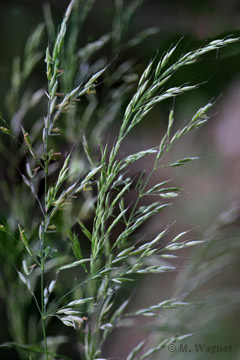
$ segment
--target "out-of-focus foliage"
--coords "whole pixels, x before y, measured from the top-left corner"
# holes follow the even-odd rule
[[[217,225],[213,230],[215,235],[204,240],[196,238],[183,242],[183,225],[189,228],[201,222],[189,216],[206,211],[194,203],[186,216],[183,210],[178,219],[184,218],[177,235],[171,239],[168,233],[170,227],[162,225],[145,232],[152,239],[144,244],[136,231],[144,222],[179,198],[182,189],[168,184],[165,180],[172,177],[173,172],[164,166],[158,171],[161,158],[167,154],[175,142],[193,129],[198,128],[208,120],[208,112],[214,103],[212,96],[218,96],[238,70],[239,45],[233,45],[219,53],[220,48],[233,41],[223,35],[223,40],[202,42],[202,38],[209,37],[227,31],[237,37],[235,21],[230,22],[233,29],[226,27],[227,19],[215,28],[208,26],[203,33],[197,23],[191,25],[193,14],[204,23],[212,13],[218,19],[222,9],[212,3],[198,2],[179,6],[177,2],[141,1],[99,1],[76,1],[70,20],[68,11],[60,27],[56,27],[68,2],[17,2],[1,3],[1,18],[3,55],[0,66],[3,81],[0,88],[1,120],[1,206],[0,251],[2,262],[1,296],[5,303],[3,310],[8,326],[4,341],[12,341],[8,346],[17,348],[19,358],[26,358],[26,350],[31,352],[31,359],[41,358],[37,354],[43,352],[42,328],[49,327],[48,344],[52,358],[61,343],[75,343],[71,353],[63,351],[66,355],[76,357],[83,352],[88,360],[99,358],[103,343],[117,323],[128,303],[124,300],[132,289],[127,284],[141,274],[160,273],[175,270],[175,255],[163,253],[201,244],[202,248],[190,263],[177,284],[176,298],[124,315],[122,321],[140,315],[153,317],[167,307],[172,308],[164,323],[156,322],[156,338],[148,344],[141,343],[126,359],[151,357],[148,348],[158,350],[176,340],[187,341],[187,336],[209,326],[209,317],[201,317],[201,312],[209,313],[216,306],[208,336],[213,340],[227,338],[218,317],[227,301],[234,317],[238,295],[233,288],[202,295],[202,286],[221,272],[222,266],[235,263],[236,240],[229,235],[228,249],[225,241],[215,240]],[[199,131],[190,138],[194,144],[194,155],[186,158],[185,144],[180,143],[164,163],[174,169],[196,159],[195,154],[209,145],[204,140],[206,132]],[[146,175],[132,172],[136,161],[153,157],[148,164],[154,170]],[[84,348],[78,347],[68,331],[51,318],[62,320],[62,324],[75,328],[78,341],[86,343]],[[68,303],[59,304],[67,291],[73,293]],[[149,141],[142,136],[147,130],[152,136],[151,145],[141,146]],[[173,209],[168,224],[178,217]],[[159,249],[155,247],[166,233],[166,238]],[[79,287],[79,279],[86,278],[90,270],[89,278]],[[161,200],[151,203],[144,199],[153,197]],[[183,95],[182,102],[172,101],[178,95]],[[205,342],[205,336],[201,334],[196,342]],[[169,339],[156,346],[162,336]],[[84,314],[74,311],[79,304]],[[39,286],[44,274],[45,288]],[[197,62],[201,54],[205,54],[205,60]],[[43,308],[34,307],[34,303],[42,303]],[[209,82],[200,86],[191,85],[202,83],[203,79]],[[133,189],[139,195],[131,197]],[[180,359],[182,354],[178,352],[174,355]],[[187,305],[200,300],[201,304]],[[69,283],[68,269],[72,269]],[[42,318],[44,325],[39,321],[39,312]],[[163,48],[169,50],[160,55]],[[50,306],[46,318],[45,309]],[[163,252],[159,261],[159,250]],[[228,341],[235,346],[235,340]]]

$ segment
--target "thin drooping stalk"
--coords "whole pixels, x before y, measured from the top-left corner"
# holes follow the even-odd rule
[[[42,256],[42,261],[41,266],[42,264],[41,273],[41,309],[42,327],[44,343],[45,353],[46,360],[48,360],[48,353],[47,338],[46,333],[45,316],[45,311],[44,294],[44,278],[45,264],[45,260]]]
[[[42,327],[44,342],[46,360],[48,360],[48,350],[45,321],[46,317],[46,308],[44,294],[44,285],[45,263],[46,259],[45,246],[45,235],[50,221],[48,211],[48,171],[50,159],[48,151],[48,144],[49,136],[53,127],[54,120],[53,119],[53,114],[56,104],[57,97],[56,94],[58,86],[58,77],[61,72],[59,68],[60,64],[60,55],[66,31],[66,25],[69,19],[75,0],[72,0],[67,9],[56,40],[51,57],[48,48],[47,50],[46,57],[48,85],[48,111],[47,115],[44,119],[44,124],[42,137],[44,145],[43,153],[44,171],[44,202],[45,206],[44,213],[44,220],[40,226],[40,230],[41,256],[41,297]],[[52,125],[51,130],[50,125]]]
[[[126,156],[120,155],[124,140],[131,130],[160,102],[194,90],[197,86],[187,86],[167,87],[167,82],[178,69],[193,63],[203,54],[239,40],[228,38],[213,41],[202,48],[181,56],[173,65],[168,63],[176,47],[168,51],[156,65],[157,59],[151,60],[138,82],[138,86],[125,111],[121,115],[122,99],[116,110],[111,103],[101,111],[95,111],[98,96],[92,94],[98,90],[96,83],[110,66],[106,61],[96,67],[91,65],[86,77],[81,76],[81,61],[91,64],[90,56],[95,48],[101,48],[109,37],[88,44],[82,52],[77,50],[77,39],[81,25],[95,0],[72,0],[67,8],[52,48],[47,47],[46,54],[48,88],[45,93],[48,99],[48,104],[42,128],[43,149],[42,155],[38,156],[27,132],[23,130],[24,139],[34,164],[39,166],[44,172],[44,192],[43,199],[38,199],[35,184],[43,180],[41,176],[33,181],[32,166],[28,163],[28,177],[23,175],[23,180],[31,189],[39,204],[42,214],[39,230],[39,241],[31,244],[23,229],[19,226],[20,237],[34,265],[29,267],[25,259],[24,274],[18,272],[20,279],[30,290],[40,314],[41,338],[44,345],[40,350],[45,360],[53,357],[64,358],[53,354],[47,332],[47,324],[51,317],[60,320],[64,325],[77,329],[81,340],[85,337],[83,348],[83,358],[87,360],[103,360],[102,348],[105,341],[121,319],[139,315],[154,316],[166,306],[173,308],[187,305],[174,299],[166,300],[156,305],[128,314],[124,313],[130,296],[122,299],[124,282],[133,281],[140,275],[173,271],[177,268],[164,260],[178,257],[169,252],[199,244],[204,241],[178,241],[187,231],[178,234],[168,244],[163,238],[171,226],[164,228],[153,240],[150,233],[144,234],[144,244],[139,231],[141,226],[172,203],[172,199],[177,196],[181,189],[164,185],[170,180],[156,184],[149,190],[149,183],[152,176],[160,167],[160,162],[178,139],[192,130],[198,128],[208,120],[208,110],[212,107],[211,102],[199,109],[189,122],[172,134],[173,120],[173,111],[170,112],[166,133],[158,146]],[[84,149],[90,163],[72,181],[71,170],[77,151],[67,156],[58,172],[56,182],[50,185],[49,176],[54,157],[51,141],[52,136],[60,135],[61,124],[56,126],[64,112],[69,112],[71,118],[85,130],[92,115],[97,126],[98,112],[102,122],[105,122],[104,112],[118,114],[122,121],[116,141],[109,153],[105,146],[99,165],[88,149],[88,140],[91,138],[86,130],[82,144],[72,122],[67,121],[67,127],[72,127],[75,142],[79,142]],[[91,194],[94,217],[92,229],[85,227],[81,216],[75,217],[68,227],[62,226],[68,235],[75,258],[69,263],[69,257],[57,256],[50,261],[48,251],[48,234],[54,227],[53,218],[59,210],[64,210],[79,193],[83,195]],[[143,0],[134,0],[124,11],[124,1],[118,0],[115,29],[112,35],[113,47],[120,49],[120,41],[123,37],[134,12]],[[83,278],[79,284],[77,274],[75,279],[59,298],[53,296],[53,290],[60,271],[73,270],[76,266],[84,267]],[[145,180],[141,174],[139,178],[126,177],[127,170],[132,164],[150,154],[156,156],[154,166]],[[129,354],[126,360],[152,358],[151,354],[161,349],[165,343],[141,355],[143,342]],[[74,4],[76,12],[72,30],[69,34],[69,42],[65,49],[65,59],[61,54],[69,18]],[[78,225],[91,244],[89,254],[85,256],[85,248],[81,251],[82,239],[73,231],[78,231]],[[54,280],[47,284],[46,273],[52,260],[57,267],[54,271]],[[128,207],[125,203],[126,195],[133,187],[138,196]],[[158,200],[146,206],[140,206],[142,197],[153,195]],[[80,104],[80,109],[86,111],[87,117],[77,118],[76,104],[86,96]],[[40,282],[41,299],[38,304],[34,291],[35,284]],[[179,166],[197,158],[184,158],[168,166]],[[122,98],[124,92],[120,86],[117,93],[118,98]],[[59,83],[59,75],[65,77],[60,89]],[[27,350],[39,352],[34,346],[29,346]],[[97,187],[97,194],[91,193],[93,185]],[[40,251],[36,253],[35,248],[40,242]],[[82,14],[77,14],[81,4],[83,10]],[[121,228],[119,233],[115,231],[116,224]],[[119,69],[116,64],[113,73],[118,73]],[[1,131],[10,132],[7,128],[0,127]],[[89,110],[86,100],[94,107]],[[109,91],[114,83],[110,80]],[[30,276],[37,263],[31,280]],[[166,199],[170,199],[171,203],[166,203]],[[47,302],[51,294],[51,303]],[[102,142],[99,138],[97,146]],[[114,96],[112,101],[118,101]],[[125,73],[120,71],[121,76]]]
[[[48,185],[48,168],[49,164],[48,153],[48,137],[49,123],[49,119],[50,115],[48,110],[47,120],[45,122],[43,133],[43,137],[45,142],[44,145],[44,151],[43,155],[44,159],[44,172],[45,170],[44,179],[44,201],[45,205],[44,214],[44,220],[40,227],[40,232],[41,254],[41,307],[42,327],[44,341],[45,353],[46,360],[48,360],[48,350],[46,333],[45,318],[46,314],[46,310],[44,298],[44,285],[45,263],[46,258],[45,253],[45,234],[47,225],[48,217],[47,199]],[[49,99],[48,109],[50,109],[50,101]]]

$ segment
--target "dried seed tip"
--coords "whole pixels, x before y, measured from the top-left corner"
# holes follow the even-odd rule
[[[75,2],[75,0],[72,0],[67,9],[65,14],[65,18],[67,18],[68,19],[70,15]]]
[[[26,249],[30,255],[30,256],[34,258],[34,256],[33,252],[30,247],[29,247],[27,238],[24,232],[25,232],[25,230],[21,228],[22,227],[18,224],[19,231],[20,233],[20,237]]]
[[[34,173],[34,177],[38,171],[40,168],[41,167],[37,167],[32,170]]]
[[[6,134],[11,134],[10,130],[5,127],[0,126],[0,131]]]
[[[38,158],[33,148],[32,147],[31,141],[29,137],[29,134],[25,131],[23,127],[22,126],[22,130],[24,137],[24,141],[26,145],[27,146],[30,153],[35,160],[38,160]]]
[[[59,152],[55,152],[50,155],[52,156],[61,156],[61,152],[57,153]]]
[[[91,191],[92,189],[92,187],[90,186],[84,185],[83,187],[83,191]]]
[[[96,91],[93,87],[92,85],[92,87],[90,86],[87,90],[87,94],[91,94],[96,93]]]
[[[24,140],[26,144],[28,147],[31,146],[31,143],[28,132],[25,131],[23,127],[22,126],[22,131],[24,138]]]
[[[60,131],[61,130],[57,127],[55,128],[54,128],[50,131],[54,133],[59,133]],[[60,154],[61,156],[61,153],[55,153],[55,155],[58,154],[59,155]]]
[[[21,224],[18,224],[18,228],[20,233],[21,238],[22,237],[25,231],[20,225]]]

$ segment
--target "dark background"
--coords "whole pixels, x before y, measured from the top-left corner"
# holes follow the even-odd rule
[[[193,67],[185,68],[178,73],[177,83],[203,83],[202,87],[193,93],[183,97],[180,105],[176,101],[176,121],[183,122],[185,116],[192,114],[197,107],[205,104],[209,100],[218,99],[215,109],[216,114],[207,127],[197,134],[201,140],[194,145],[198,146],[193,150],[196,154],[199,147],[204,148],[206,158],[201,164],[195,165],[203,167],[195,181],[190,181],[190,186],[204,186],[205,166],[211,163],[210,170],[204,191],[199,199],[191,202],[197,203],[197,208],[191,209],[189,216],[201,217],[201,221],[208,227],[208,221],[202,213],[204,198],[212,198],[204,212],[209,211],[214,217],[224,205],[238,197],[238,190],[234,184],[238,176],[239,163],[238,156],[240,149],[238,138],[239,134],[238,119],[239,71],[239,63],[238,46],[232,46],[217,53],[209,54]],[[137,12],[130,27],[128,37],[130,38],[139,31],[151,27],[159,28],[159,33],[153,36],[142,44],[120,55],[120,62],[132,57],[143,66],[159,51],[160,54],[182,38],[177,51],[178,55],[199,46],[216,37],[239,34],[238,27],[240,15],[240,1],[158,1],[150,0],[145,2]],[[25,40],[39,22],[43,22],[42,1],[0,1],[0,47],[1,51],[0,64],[0,110],[4,114],[4,98],[9,87],[12,62],[14,56],[23,52]],[[101,0],[96,2],[81,34],[80,45],[87,41],[97,39],[110,29],[112,21],[114,1]],[[161,124],[171,105],[162,104],[157,109],[150,119],[135,131],[148,130],[148,139],[155,136],[157,127],[161,132]],[[56,26],[60,21],[67,2],[63,1],[50,1]],[[45,77],[43,61],[37,67],[34,78],[39,86],[44,85]],[[196,191],[191,197],[197,196]],[[220,189],[224,185],[224,192]],[[43,49],[46,43],[44,38]],[[214,156],[217,151],[219,156]],[[154,139],[149,141],[156,143]]]
[[[169,223],[176,219],[177,223],[174,232],[182,231],[193,227],[194,236],[201,236],[213,223],[219,213],[228,207],[240,197],[239,179],[240,175],[240,92],[239,43],[216,53],[209,54],[194,66],[185,68],[178,73],[176,80],[179,84],[188,82],[192,84],[203,83],[199,89],[175,101],[176,120],[180,125],[201,106],[211,100],[217,100],[214,109],[213,116],[207,126],[196,133],[191,134],[177,145],[169,158],[174,159],[189,156],[200,156],[200,160],[183,170],[177,170],[174,174],[176,183],[185,189],[182,198],[171,211],[170,218],[166,217],[165,222]],[[169,1],[147,0],[137,12],[132,22],[128,37],[130,38],[139,31],[149,27],[157,27],[160,32],[142,44],[119,55],[121,61],[131,57],[143,67],[159,52],[160,54],[182,38],[177,50],[178,55],[204,44],[213,39],[228,35],[239,36],[240,10],[240,2],[235,0],[187,1]],[[43,22],[43,1],[0,1],[0,111],[5,115],[4,98],[10,84],[11,67],[14,56],[23,52],[26,39],[39,22]],[[135,151],[156,145],[166,123],[166,117],[172,104],[167,103],[157,107],[149,118],[135,130],[126,146],[126,152]],[[112,22],[114,1],[96,0],[96,3],[85,25],[81,35],[80,44],[96,39],[109,30]],[[161,281],[155,276],[139,285],[134,306],[141,307],[154,303],[171,296],[176,273]],[[106,356],[124,356],[143,335],[129,333],[113,338],[106,347]],[[50,1],[55,24],[59,24],[68,1]],[[38,66],[33,78],[34,85],[43,86],[45,81],[45,65],[42,61]],[[6,218],[8,210],[6,204],[0,198],[0,217]],[[5,334],[6,325],[1,321],[0,338]],[[230,270],[229,275],[235,285],[237,274]],[[150,225],[152,231],[157,230],[159,224],[153,221]],[[232,318],[228,321],[234,329],[237,322]],[[237,218],[234,230],[238,232],[239,219]],[[5,168],[0,164],[0,173],[4,174]],[[44,39],[43,49],[46,45],[47,39]],[[113,136],[109,132],[105,136]],[[187,252],[185,258],[190,257]]]

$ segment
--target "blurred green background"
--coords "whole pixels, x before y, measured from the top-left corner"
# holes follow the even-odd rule
[[[239,164],[238,156],[240,149],[238,138],[239,134],[238,119],[239,75],[239,50],[237,45],[223,50],[218,53],[212,53],[206,56],[196,65],[182,69],[175,79],[177,84],[188,83],[202,83],[201,88],[187,95],[176,101],[176,120],[181,123],[199,107],[210,100],[217,100],[215,108],[216,113],[206,128],[184,141],[183,147],[189,146],[194,156],[204,150],[204,160],[189,168],[187,179],[183,180],[186,188],[192,187],[191,196],[185,195],[185,201],[191,203],[191,209],[187,215],[190,221],[198,224],[199,220],[206,228],[209,224],[210,216],[214,217],[223,207],[238,197],[238,188],[235,184],[238,178]],[[240,13],[240,1],[161,1],[147,0],[138,10],[132,21],[126,41],[142,30],[151,27],[159,29],[158,33],[149,38],[140,45],[119,54],[120,63],[127,59],[133,59],[139,65],[136,71],[140,72],[151,58],[163,52],[182,38],[176,52],[178,56],[182,53],[204,44],[210,39],[231,35],[237,36]],[[10,80],[13,57],[22,54],[27,36],[35,29],[38,23],[43,22],[43,1],[20,1],[0,1],[0,46],[1,50],[0,65],[0,110],[5,116],[4,105],[5,97],[10,85]],[[78,45],[97,39],[111,29],[114,7],[114,1],[101,0],[96,2],[91,13],[86,22]],[[147,133],[147,137],[141,141],[155,144],[158,140],[164,122],[172,104],[164,103],[156,109],[149,119],[136,130],[136,137],[137,141]],[[29,86],[38,87],[44,86],[45,78],[45,63],[40,61]],[[56,27],[60,20],[68,1],[50,1]],[[197,176],[193,176],[198,167],[202,167]],[[44,50],[47,40],[46,36],[42,45]],[[208,198],[208,207],[203,205]],[[176,149],[176,152],[181,151],[185,154],[185,150]]]
[[[176,100],[174,104],[176,121],[181,124],[191,117],[199,107],[204,105],[209,101],[216,101],[211,119],[207,125],[200,130],[190,135],[177,145],[167,159],[172,161],[186,156],[200,156],[200,160],[179,170],[172,172],[166,169],[159,175],[160,179],[166,175],[174,178],[175,183],[185,189],[182,197],[171,210],[165,214],[162,223],[168,224],[177,221],[173,231],[177,233],[193,227],[193,238],[201,237],[208,229],[213,227],[219,213],[228,208],[230,218],[227,230],[223,227],[225,241],[239,234],[240,214],[240,207],[236,201],[240,198],[240,189],[239,185],[240,169],[240,46],[236,44],[218,52],[209,54],[193,66],[184,68],[175,76],[173,86],[188,83],[192,84],[201,83],[199,89]],[[133,69],[138,75],[144,68],[150,59],[161,54],[181,39],[176,52],[176,57],[213,39],[230,35],[239,37],[240,9],[240,1],[232,0],[198,0],[194,1],[188,0],[174,1],[146,0],[135,15],[125,41],[131,39],[136,33],[150,27],[157,28],[158,32],[141,44],[119,54],[119,62],[123,62],[127,59],[133,59]],[[44,2],[39,0],[0,1],[0,111],[6,119],[5,97],[9,88],[13,58],[23,52],[26,39],[39,23],[44,21],[43,14]],[[133,152],[158,144],[164,129],[172,102],[167,102],[158,106],[151,114],[135,131],[126,144],[126,153]],[[199,341],[233,344],[237,348],[238,336],[237,324],[239,317],[239,309],[237,305],[221,317],[222,309],[220,305],[210,324],[206,321],[205,327],[212,326],[206,338],[199,336]],[[110,30],[112,23],[114,8],[114,0],[97,0],[87,20],[79,40],[79,45],[95,40]],[[175,287],[174,283],[177,273],[164,279],[154,276],[141,283],[134,298],[134,307],[146,306],[164,299],[171,295]],[[137,333],[130,332],[115,334],[110,342],[106,345],[105,356],[122,359],[138,341],[144,338],[144,330]],[[210,282],[199,294],[209,289],[218,289],[231,284],[231,288],[237,288],[239,267],[235,265],[239,258],[239,248],[223,276],[220,269],[218,274],[220,280]],[[34,88],[45,87],[45,64],[40,60],[28,86]],[[60,22],[68,1],[50,1],[55,26]],[[159,359],[175,358],[208,359],[206,354],[192,354],[186,357],[179,353],[159,355]],[[1,309],[0,341],[6,341],[7,326],[5,322],[4,305]],[[0,191],[0,217],[5,220],[10,212]],[[237,359],[237,351],[230,354],[209,355],[211,359]],[[6,160],[0,163],[0,181],[6,180]],[[106,138],[113,138],[119,124],[115,123],[111,133],[107,129]],[[148,226],[154,233],[159,227],[159,222],[153,220]],[[100,53],[111,59],[111,52],[108,47]],[[182,262],[189,261],[190,253],[184,252]],[[42,42],[42,49],[46,48],[47,40],[46,34]],[[196,312],[192,315],[197,319],[203,315]],[[178,320],[187,321],[181,313]],[[1,141],[8,141],[1,136]],[[7,354],[2,359],[9,358]]]

